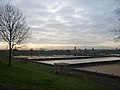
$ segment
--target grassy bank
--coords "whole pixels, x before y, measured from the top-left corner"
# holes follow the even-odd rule
[[[18,90],[16,89],[23,90],[21,89],[28,90],[104,90],[107,88],[103,86],[105,85],[96,85],[98,84],[88,79],[87,76],[83,75],[78,75],[74,74],[70,75],[66,75],[62,76],[54,74],[53,69],[52,67],[38,64],[30,63],[22,63],[17,60],[12,60],[12,65],[10,68],[8,65],[8,60],[5,58],[0,58],[0,90],[6,89],[7,90],[14,90],[12,89]]]

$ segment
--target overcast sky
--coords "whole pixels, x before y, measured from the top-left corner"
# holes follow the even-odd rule
[[[69,46],[86,47],[102,47],[100,48],[107,47],[118,47],[118,43],[113,43],[115,42],[108,40],[113,36],[111,32],[111,31],[116,24],[118,19],[117,15],[115,15],[114,11],[115,7],[114,0],[8,0],[10,3],[18,8],[23,11],[23,13],[26,18],[28,25],[31,25],[32,35],[31,39],[29,43],[34,47],[48,47],[48,46],[52,47],[52,46],[56,48],[58,46],[64,48],[68,48]]]

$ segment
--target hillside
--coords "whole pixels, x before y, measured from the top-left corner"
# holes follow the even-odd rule
[[[61,76],[55,74],[52,67],[38,64],[30,63],[21,63],[20,61],[16,60],[12,60],[12,65],[10,68],[8,65],[8,60],[5,58],[0,58],[0,90],[19,90],[52,90],[103,90],[105,89],[105,85],[97,85],[97,83],[90,80],[89,79],[87,76],[83,75],[74,74]]]

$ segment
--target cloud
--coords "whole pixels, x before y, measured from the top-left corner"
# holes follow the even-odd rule
[[[113,1],[114,0],[33,0],[35,1],[29,0],[7,0],[12,2],[10,3],[13,5],[14,5],[23,11],[23,13],[26,17],[28,23],[31,27],[32,33],[31,43],[40,44],[67,44],[72,45],[70,44],[83,45],[91,45],[95,46],[100,45],[100,43],[104,44],[108,41],[109,37],[109,33],[114,26],[117,22],[117,18],[114,13],[115,4],[114,6]]]

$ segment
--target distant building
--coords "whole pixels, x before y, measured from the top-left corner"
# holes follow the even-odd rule
[[[76,47],[74,47],[74,50],[76,50]]]
[[[92,52],[93,51],[96,49],[92,48]]]
[[[84,50],[87,51],[86,47]]]

